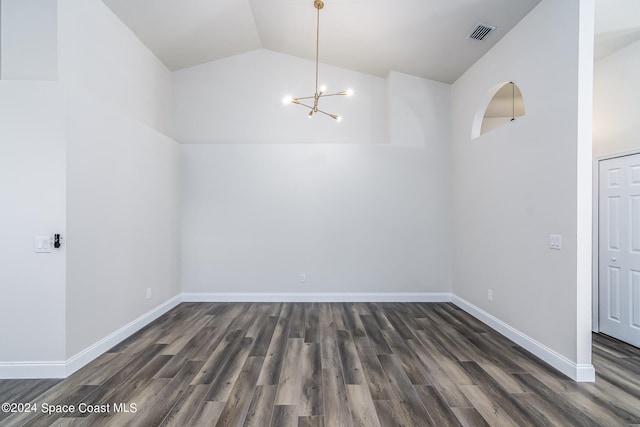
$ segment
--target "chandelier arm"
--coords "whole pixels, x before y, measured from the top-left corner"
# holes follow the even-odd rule
[[[312,109],[314,109],[314,107],[300,102],[292,102],[295,104],[299,105]]]
[[[318,110],[315,111],[326,115],[331,117],[335,119],[337,116],[326,112],[318,109]]]
[[[319,99],[320,97],[337,96],[347,96],[347,93],[341,92],[336,92],[338,93],[326,94],[319,95]],[[300,99],[302,99],[301,97]]]
[[[302,97],[294,98],[291,102],[295,103],[296,100],[311,99],[315,99],[315,96],[308,96],[306,97]]]

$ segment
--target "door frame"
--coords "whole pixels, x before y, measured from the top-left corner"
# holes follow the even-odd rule
[[[593,191],[592,236],[593,240],[592,253],[592,332],[600,332],[599,325],[599,197],[600,163],[602,161],[608,160],[640,154],[640,147],[628,150],[594,157],[593,166]]]

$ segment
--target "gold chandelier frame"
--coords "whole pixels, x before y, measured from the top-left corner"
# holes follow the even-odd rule
[[[338,115],[332,114],[319,109],[318,106],[320,98],[334,96],[349,96],[353,95],[353,90],[345,90],[334,93],[326,93],[326,87],[324,86],[319,87],[318,81],[319,69],[319,37],[320,15],[320,11],[324,6],[324,2],[321,0],[314,0],[313,4],[317,11],[316,22],[316,44],[315,67],[315,90],[314,95],[302,97],[288,97],[283,100],[285,104],[293,103],[294,104],[300,105],[309,109],[308,117],[312,118],[315,113],[320,113],[328,116],[339,122],[342,118]],[[313,100],[312,105],[308,104],[309,100]]]

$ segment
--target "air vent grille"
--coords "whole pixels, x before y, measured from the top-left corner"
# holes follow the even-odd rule
[[[491,25],[479,23],[477,26],[467,38],[478,41],[482,41],[492,32],[497,28]]]

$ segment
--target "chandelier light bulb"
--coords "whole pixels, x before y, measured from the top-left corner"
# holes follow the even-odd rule
[[[293,97],[288,95],[282,99],[283,104],[286,105],[291,104],[293,101]]]
[[[354,92],[353,89],[349,89],[345,91],[345,95],[348,96],[353,96]]]
[[[322,85],[320,88],[320,90],[319,94],[323,94],[327,89],[326,85]]]

